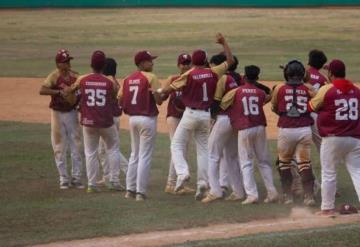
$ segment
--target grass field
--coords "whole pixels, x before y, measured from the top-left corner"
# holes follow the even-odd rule
[[[169,141],[167,136],[159,134],[156,145],[156,149],[153,162],[149,192],[149,200],[145,203],[124,200],[124,193],[113,193],[105,191],[98,194],[87,194],[82,190],[76,190],[62,191],[58,189],[58,179],[50,143],[50,132],[49,125],[39,124],[28,124],[12,122],[0,122],[0,162],[1,166],[0,175],[1,200],[0,205],[0,246],[15,246],[60,240],[78,239],[102,236],[111,236],[159,230],[187,228],[212,224],[242,222],[254,220],[287,216],[291,208],[283,205],[268,205],[242,206],[238,203],[220,202],[209,205],[203,205],[199,202],[195,202],[192,196],[179,197],[168,195],[163,192],[168,166],[169,150]],[[338,203],[348,202],[356,203],[356,196],[349,177],[343,169],[339,169],[339,188],[342,195]],[[121,149],[127,156],[129,153],[129,135],[127,131],[121,131]],[[319,174],[318,156],[314,154],[315,173]],[[274,174],[277,186],[279,188],[278,177],[274,169]],[[273,153],[275,141],[270,141],[271,149]],[[263,197],[264,189],[261,183],[260,188]],[[191,159],[194,165],[194,158],[192,154]]]
[[[245,64],[258,64],[262,69],[262,80],[278,80],[283,78],[277,66],[297,57],[306,63],[308,50],[315,48],[323,49],[330,59],[337,57],[343,59],[348,66],[349,77],[357,82],[360,77],[360,61],[357,56],[360,46],[360,13],[358,8],[338,9],[324,9],[320,8],[308,9],[238,9],[234,8],[222,9],[214,8],[208,9],[166,8],[164,9],[81,9],[69,10],[65,9],[55,10],[1,10],[0,35],[1,46],[0,55],[0,77],[8,76],[15,77],[44,77],[53,67],[54,56],[58,48],[68,48],[76,59],[73,61],[74,69],[84,73],[89,71],[88,65],[91,52],[97,49],[102,49],[109,55],[120,61],[120,74],[125,75],[134,70],[133,57],[137,50],[147,49],[160,57],[156,60],[155,72],[162,78],[177,72],[175,65],[177,55],[181,52],[190,52],[197,48],[207,49],[210,55],[220,50],[214,42],[214,34],[220,31],[227,37],[234,52],[239,57],[241,69]]]

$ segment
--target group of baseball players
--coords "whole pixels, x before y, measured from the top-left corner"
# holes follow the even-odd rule
[[[95,51],[91,58],[91,73],[80,76],[71,69],[70,62],[72,58],[67,50],[61,49],[56,56],[56,70],[49,74],[40,89],[40,95],[51,95],[51,141],[60,178],[60,189],[85,188],[81,181],[82,159],[81,128],[83,137],[87,180],[87,192],[97,192],[100,185],[105,184],[112,190],[126,191],[125,198],[133,198],[137,201],[144,201],[146,197],[156,136],[158,107],[163,101],[168,100],[167,121],[171,143],[171,156],[165,192],[176,195],[195,194],[195,199],[205,204],[218,200],[239,201],[243,204],[259,203],[259,195],[254,175],[255,159],[267,193],[263,203],[272,203],[280,201],[285,204],[291,204],[300,199],[305,206],[314,206],[317,181],[313,173],[311,159],[311,146],[313,142],[320,153],[321,167],[321,215],[331,215],[335,213],[336,167],[344,162],[353,182],[357,194],[360,199],[360,125],[359,112],[360,90],[346,78],[345,64],[336,58],[326,65],[327,59],[321,50],[311,50],[306,68],[299,60],[293,60],[282,66],[284,81],[271,89],[258,82],[261,69],[255,65],[245,66],[243,77],[236,72],[238,62],[222,34],[218,33],[215,41],[223,47],[222,51],[209,59],[205,50],[196,50],[190,55],[186,53],[178,55],[177,66],[180,73],[169,77],[162,86],[153,72],[153,61],[157,58],[146,51],[139,51],[133,59],[138,70],[127,76],[120,84],[116,78],[116,60],[106,57],[103,51]],[[274,185],[271,161],[266,138],[266,119],[263,108],[266,103],[271,103],[272,111],[278,115],[277,169],[280,177],[282,194],[280,195]],[[131,139],[131,153],[129,161],[120,153],[119,118],[122,113],[129,115],[129,127]],[[194,190],[188,186],[190,174],[187,156],[191,138],[196,146],[197,168],[197,186]],[[70,150],[72,165],[71,176],[67,169],[67,150]],[[126,189],[120,182],[119,177],[121,170],[126,176]],[[99,178],[99,160],[103,171]]]

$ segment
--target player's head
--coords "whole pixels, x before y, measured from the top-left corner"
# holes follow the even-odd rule
[[[344,62],[338,59],[333,59],[327,67],[326,65],[326,67],[328,71],[328,75],[330,79],[337,78],[345,78],[346,74],[346,68]]]
[[[192,64],[196,66],[207,66],[208,62],[207,54],[206,51],[199,49],[197,50],[195,50],[192,54]]]
[[[258,66],[254,65],[248,65],[250,66],[245,66],[244,71],[245,69],[245,78],[247,82],[252,83],[256,82],[259,79],[260,69]]]
[[[71,57],[68,51],[64,49],[59,49],[55,57],[55,61],[58,69],[62,71],[66,71],[70,70],[71,66],[69,61],[73,59],[73,57]]]
[[[105,53],[103,51],[97,50],[98,51],[94,51],[91,58],[91,66],[94,72],[99,73],[101,73],[102,72],[104,67],[105,67],[106,59]]]
[[[148,72],[152,72],[153,68],[153,60],[157,58],[157,56],[153,56],[149,51],[143,50],[144,51],[140,51],[135,55],[134,60],[135,65],[139,68],[139,70]]]
[[[308,65],[309,65],[314,68],[319,69],[321,69],[327,61],[327,58],[324,52],[320,50],[314,49],[315,50],[311,50],[308,55]]]
[[[305,75],[305,68],[303,64],[298,60],[292,60],[285,66],[284,71],[284,75],[285,79],[288,84],[297,84],[302,83]]]
[[[226,56],[224,54],[220,53],[220,54],[213,55],[210,59],[209,64],[210,62],[210,67],[216,66],[219,65],[225,61],[226,61]]]
[[[105,66],[103,70],[103,74],[107,76],[114,76],[116,75],[117,65],[116,61],[112,58],[106,58],[105,62]]]
[[[233,64],[229,66],[228,71],[232,72],[236,70],[238,66],[239,63],[237,57],[235,56],[233,56],[234,62]]]
[[[181,73],[183,73],[190,69],[192,64],[191,56],[190,55],[186,53],[183,53],[179,55],[177,61],[177,65],[180,70]]]

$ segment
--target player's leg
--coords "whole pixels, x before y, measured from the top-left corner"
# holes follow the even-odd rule
[[[66,154],[66,147],[67,145],[65,135],[66,137],[66,133],[61,117],[62,113],[57,111],[51,110],[51,141],[53,149],[55,162],[59,173],[60,187],[62,189],[68,189],[70,180],[67,169]]]
[[[256,127],[256,136],[254,142],[255,146],[255,153],[258,160],[258,164],[259,170],[265,185],[267,192],[267,198],[263,201],[267,203],[276,202],[278,199],[278,193],[274,185],[272,170],[268,148],[265,127],[263,126],[258,126],[260,127]]]
[[[126,158],[120,151],[120,170],[126,175],[127,173],[129,161]],[[117,133],[117,136],[120,136],[120,117],[115,117],[113,118]]]
[[[360,168],[359,164],[360,156],[360,140],[355,138],[350,137],[346,137],[346,142],[349,143],[349,152],[346,157],[345,160],[345,164],[346,162],[347,169],[350,175],[355,188],[356,192],[358,196],[358,200],[360,201]]]
[[[249,129],[240,130],[238,133],[238,148],[239,160],[243,176],[244,186],[247,198],[243,203],[248,204],[256,203],[258,200],[258,192],[256,182],[254,176],[254,166],[253,161],[255,157],[255,151],[254,149],[255,143],[254,143],[256,135],[256,128],[247,128]]]
[[[140,201],[144,200],[146,195],[148,183],[150,175],[150,172],[152,156],[155,144],[156,133],[157,123],[157,117],[142,117],[142,122],[140,132],[140,142],[139,155],[138,170],[136,191],[137,195],[136,200]]]
[[[282,188],[283,194],[284,192],[283,199],[285,204],[293,203],[292,190],[291,192],[292,180],[293,180],[291,170],[291,162],[295,153],[297,143],[298,139],[297,130],[290,128],[279,128],[277,147],[278,155],[279,159],[278,166],[278,171],[280,176]]]
[[[318,152],[320,152],[321,141],[322,139],[319,133],[318,126],[317,127],[317,122],[318,114],[313,112],[310,114],[314,121],[314,123],[311,127],[312,133],[312,137],[313,143],[314,143],[316,147]]]
[[[98,146],[99,142],[100,135],[99,133],[99,129],[97,128],[85,127],[84,125],[83,129],[84,143],[84,147],[86,162],[86,167],[88,182],[88,192],[97,192],[96,181],[98,175],[99,165],[97,155]]]
[[[103,174],[102,179],[97,182],[99,184],[108,184],[109,182],[110,176],[110,172],[108,158],[106,153],[105,142],[104,142],[102,137],[100,137],[98,152],[98,156],[100,164],[103,170]]]
[[[139,117],[137,116],[130,116],[129,121],[130,132],[131,140],[131,154],[130,156],[128,169],[126,177],[126,184],[127,192],[125,196],[126,198],[135,197],[136,193],[136,182],[138,165],[139,157],[140,134],[139,131]]]
[[[313,189],[314,187],[314,177],[311,164],[311,155],[312,133],[310,127],[304,127],[302,128],[298,128],[298,143],[296,147],[296,161],[298,165],[299,170],[299,174],[300,174],[304,192],[304,204],[307,206],[315,206],[314,193]]]

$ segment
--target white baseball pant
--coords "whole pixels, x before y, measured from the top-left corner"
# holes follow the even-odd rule
[[[233,131],[230,121],[229,117],[226,115],[218,115],[215,123],[210,134],[208,143],[209,153],[209,159],[208,157],[209,164],[208,173],[210,188],[210,193],[218,197],[222,196],[222,191],[220,181],[220,172],[219,165],[223,165],[228,172],[229,178],[231,182],[235,194],[240,197],[244,197],[244,191],[242,185],[242,178],[241,174],[237,168],[238,164],[237,159],[238,159],[237,146],[237,137],[236,132]],[[223,157],[224,162],[220,164],[221,157]]]
[[[197,156],[197,188],[208,187],[208,142],[210,118],[210,112],[202,110],[196,110],[186,107],[182,118],[176,130],[171,143],[171,153],[174,164],[175,169],[178,176],[183,178],[189,175],[189,167],[184,154],[187,148],[190,137],[192,133],[196,144]]]
[[[156,133],[157,123],[157,117],[139,116],[130,116],[129,121],[131,140],[131,152],[126,180],[127,190],[145,195],[146,195],[147,187],[149,179],[150,173],[152,154],[154,149]]]
[[[322,138],[319,133],[319,128],[318,130],[317,122],[318,114],[314,112],[312,112],[311,115],[314,121],[314,123],[311,127],[312,133],[312,137],[313,143],[314,143],[316,147],[318,152],[320,152],[320,150]]]
[[[247,196],[251,196],[257,198],[259,198],[256,182],[254,176],[254,166],[253,161],[255,157],[258,162],[258,167],[266,188],[268,195],[277,195],[277,191],[274,185],[273,179],[272,168],[269,155],[265,127],[263,126],[258,126],[238,131],[238,145],[239,159],[242,172],[243,176],[244,185]]]
[[[321,194],[322,198],[321,209],[324,210],[335,209],[336,180],[336,166],[344,162],[349,173],[355,188],[359,200],[360,202],[360,168],[359,164],[360,158],[360,139],[355,138],[351,137],[340,137],[335,136],[331,137],[323,137],[322,142],[320,154],[321,164],[321,174],[322,178],[321,189]]]
[[[119,138],[118,133],[114,124],[108,128],[94,128],[83,126],[84,143],[85,151],[86,162],[86,166],[88,181],[88,186],[96,186],[96,180],[98,176],[99,168],[99,163],[97,154],[99,143],[101,137],[105,143],[105,148],[109,163],[110,169],[112,171],[111,175],[109,179],[111,183],[119,183],[120,163]]]
[[[117,172],[115,171],[111,171],[110,168],[108,156],[106,154],[105,143],[101,137],[100,139],[99,147],[98,151],[98,155],[103,171],[103,177],[105,181],[110,181],[111,173]],[[128,167],[128,161],[120,151],[120,170],[126,175]],[[120,135],[119,130],[120,118],[118,117],[114,117],[114,122],[117,132],[118,137]]]
[[[70,182],[70,178],[67,169],[67,151],[69,147],[70,149],[72,164],[72,170],[71,175],[73,179],[80,180],[81,178],[82,158],[81,157],[81,140],[80,127],[76,109],[69,112],[62,112],[51,110],[51,141],[54,153],[55,162],[58,170],[60,179],[60,183],[66,183]]]
[[[221,187],[225,187],[230,188],[231,186],[231,185],[228,173],[226,166],[227,166],[226,161],[226,159],[224,157],[224,152],[222,156],[220,159],[220,163],[219,174],[220,178],[219,179],[220,185]],[[236,162],[238,162],[238,160],[236,157]]]

